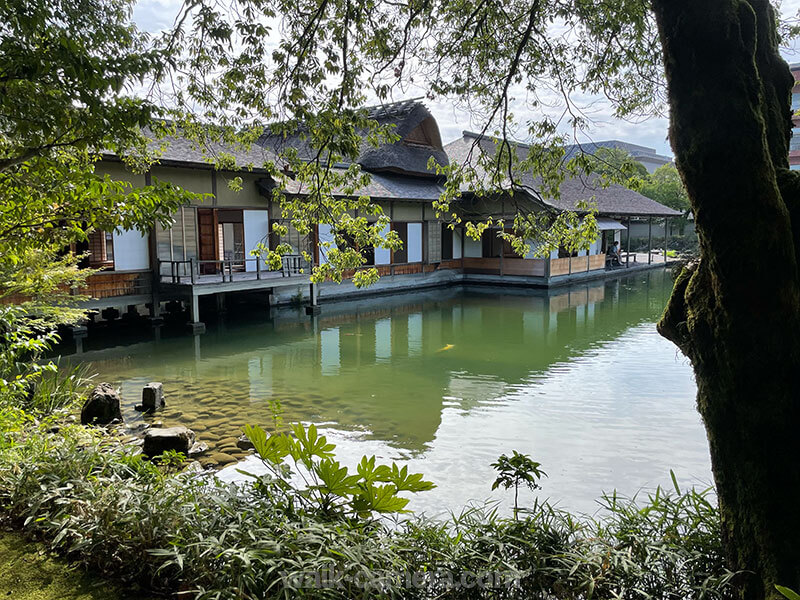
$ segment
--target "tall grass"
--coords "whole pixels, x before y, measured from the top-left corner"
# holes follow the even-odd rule
[[[578,517],[544,503],[531,505],[519,520],[505,518],[486,508],[471,508],[445,522],[414,517],[390,526],[379,520],[332,517],[273,500],[270,484],[233,486],[209,477],[167,472],[141,458],[136,451],[80,426],[65,426],[57,434],[27,423],[22,427],[5,429],[15,442],[0,446],[0,503],[4,516],[51,545],[53,549],[112,577],[166,592],[211,599],[300,598],[411,598],[706,599],[727,598],[732,574],[723,567],[719,516],[710,490],[659,490],[643,499],[602,498],[604,509],[595,517]],[[471,573],[468,583],[485,573],[502,573],[507,583],[498,587],[459,586],[459,577]],[[309,575],[333,572],[347,576],[324,587],[309,582]],[[408,574],[423,574],[424,585],[414,585]]]
[[[20,407],[30,412],[44,415],[51,414],[64,409],[72,408],[83,402],[87,397],[94,379],[88,365],[82,364],[73,365],[63,364],[60,357],[51,362],[55,368],[44,372],[33,386],[32,391]]]

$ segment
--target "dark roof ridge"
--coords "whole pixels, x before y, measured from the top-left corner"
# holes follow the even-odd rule
[[[502,141],[499,137],[486,134],[483,134],[466,130],[462,130],[462,136],[474,138],[480,140],[486,140],[496,142]],[[508,143],[518,147],[527,148],[531,148],[532,144],[517,141],[512,139],[506,139]]]

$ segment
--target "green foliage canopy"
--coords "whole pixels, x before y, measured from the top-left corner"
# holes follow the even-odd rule
[[[688,195],[677,168],[672,164],[666,164],[655,170],[644,182],[640,190],[642,194],[664,205],[682,212],[687,216],[691,208]]]
[[[0,299],[12,295],[27,297],[27,311],[59,321],[76,319],[78,312],[52,310],[53,305],[71,302],[70,287],[79,286],[88,274],[78,269],[76,257],[63,256],[63,250],[72,242],[83,241],[91,230],[148,229],[155,220],[171,224],[170,214],[191,196],[169,184],[158,183],[139,189],[95,173],[95,163],[101,152],[127,157],[132,168],[145,168],[148,154],[147,139],[142,130],[165,112],[136,86],[158,81],[171,62],[165,49],[158,49],[130,23],[131,0],[70,0],[22,2],[13,0],[0,3],[0,218]]]

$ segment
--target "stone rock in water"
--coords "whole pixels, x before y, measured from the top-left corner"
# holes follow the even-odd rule
[[[237,462],[236,458],[226,453],[217,452],[210,455],[210,459],[215,462],[220,466],[225,466],[225,465]]]
[[[201,455],[205,453],[209,450],[209,446],[204,442],[195,442],[191,447],[188,452],[187,457],[195,457]]]
[[[85,425],[89,424],[104,425],[108,424],[115,420],[122,421],[119,392],[112,387],[111,384],[103,382],[96,386],[83,406],[81,412],[81,423]]]
[[[161,382],[150,382],[142,389],[142,406],[145,411],[153,411],[164,407],[163,386]]]
[[[244,433],[237,439],[236,445],[239,449],[244,450],[254,449],[254,445]]]
[[[195,439],[195,435],[192,430],[182,426],[178,426],[167,428],[152,428],[146,431],[144,438],[143,453],[151,458],[162,454],[167,451],[171,450],[182,453],[188,456],[189,451]]]

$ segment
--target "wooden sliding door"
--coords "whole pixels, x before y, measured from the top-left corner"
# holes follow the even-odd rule
[[[216,210],[207,208],[197,208],[199,243],[199,260],[218,260],[219,253],[218,246],[218,227]],[[200,274],[212,274],[218,272],[218,265],[212,263],[200,264]]]

